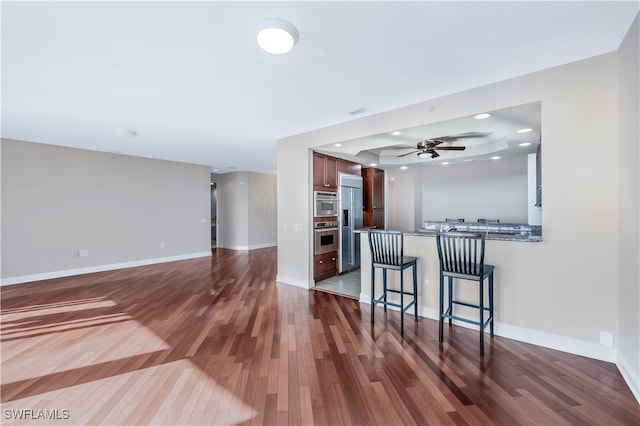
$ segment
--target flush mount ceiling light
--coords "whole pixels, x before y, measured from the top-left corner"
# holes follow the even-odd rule
[[[112,130],[115,136],[120,139],[130,139],[134,137],[134,136],[138,133],[132,130],[121,128],[114,128]]]
[[[278,55],[286,53],[290,51],[298,40],[298,33],[295,27],[288,22],[278,18],[271,18],[263,20],[257,27],[255,31],[257,41],[262,49],[269,53]]]
[[[486,119],[492,116],[492,114],[490,113],[481,113],[476,115],[472,118],[480,120],[481,119]]]

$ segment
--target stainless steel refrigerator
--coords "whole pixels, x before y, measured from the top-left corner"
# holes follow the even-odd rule
[[[353,232],[362,228],[363,221],[362,217],[363,209],[362,177],[358,175],[354,175],[339,173],[339,220],[340,238],[338,252],[338,272],[343,273],[360,267],[360,235]]]

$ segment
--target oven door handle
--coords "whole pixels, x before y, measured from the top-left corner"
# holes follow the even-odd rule
[[[336,228],[332,227],[333,228],[329,228],[315,229],[315,232],[329,232],[338,231],[339,228],[335,227]]]

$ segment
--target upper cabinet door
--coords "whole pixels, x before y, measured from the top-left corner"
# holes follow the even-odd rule
[[[327,188],[337,189],[337,159],[332,157],[326,157],[325,170],[325,182]]]
[[[333,157],[329,157],[323,154],[313,153],[313,184],[314,190],[331,190],[333,191],[337,189],[337,159]]]

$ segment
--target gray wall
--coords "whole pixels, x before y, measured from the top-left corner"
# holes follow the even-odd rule
[[[640,182],[640,130],[639,126],[640,108],[639,102],[640,92],[640,73],[639,56],[640,46],[639,19],[638,16],[618,51],[619,141],[619,155],[618,174],[620,195],[618,201],[619,226],[618,231],[619,271],[619,354],[621,370],[627,377],[627,382],[636,383],[635,391],[636,397],[640,400]]]
[[[225,248],[240,250],[246,250],[276,246],[276,175],[247,172],[234,172],[217,176],[218,188],[221,234],[219,245]]]
[[[442,221],[446,218],[463,218],[467,221],[475,221],[479,218],[497,218],[504,223],[528,223],[527,175],[527,156],[454,164],[446,166],[435,165],[421,168],[422,195],[422,221]]]
[[[3,139],[1,143],[2,155],[2,283],[9,283],[129,265],[136,262],[142,264],[161,260],[210,255],[209,225],[210,203],[209,171],[207,167],[167,161],[163,161]],[[88,250],[88,256],[79,256],[83,250]]]
[[[498,218],[504,223],[528,223],[528,177],[527,156],[504,158],[498,161],[482,161],[470,163],[463,163],[445,166],[437,165],[420,166],[404,170],[391,170],[386,173],[388,183],[387,200],[388,226],[393,229],[413,231],[417,228],[422,228],[425,220],[442,221],[446,218],[463,218],[467,221],[474,221],[480,218]]]

